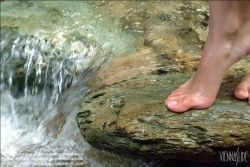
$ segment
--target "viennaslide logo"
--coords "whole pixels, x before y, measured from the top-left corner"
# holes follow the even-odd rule
[[[248,151],[240,151],[239,148],[239,146],[236,151],[219,151],[220,155],[220,160],[223,162],[236,162],[236,166],[239,164],[237,163],[244,162],[248,162],[247,159],[247,157]]]

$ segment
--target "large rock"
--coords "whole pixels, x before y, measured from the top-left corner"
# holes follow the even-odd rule
[[[142,155],[165,158],[187,159],[197,161],[214,161],[219,159],[219,152],[238,147],[250,151],[250,108],[246,101],[238,101],[232,97],[232,90],[228,89],[236,83],[226,82],[224,83],[220,92],[214,105],[208,109],[204,110],[192,110],[185,113],[179,114],[168,111],[164,105],[164,101],[167,95],[178,85],[185,81],[191,75],[177,74],[171,74],[163,76],[155,76],[145,75],[117,84],[111,86],[97,92],[93,92],[83,99],[81,107],[82,109],[78,116],[78,123],[85,140],[95,147],[102,148],[114,151],[130,151]]]
[[[102,84],[94,87],[92,92],[81,101],[81,109],[77,117],[80,130],[86,141],[95,147],[108,150],[115,152],[127,152],[145,156],[162,158],[185,159],[193,161],[207,162],[220,161],[220,151],[237,151],[237,149],[250,152],[250,107],[247,101],[238,101],[233,96],[233,87],[239,83],[241,77],[236,77],[229,74],[225,77],[215,103],[210,108],[203,110],[193,110],[183,113],[174,113],[168,110],[164,105],[164,101],[168,94],[169,94],[193,74],[189,72],[183,73],[159,74],[156,72],[158,67],[149,74],[143,74],[135,76],[131,74],[132,79],[116,81],[107,86]],[[90,81],[92,82],[96,81],[100,82],[100,77]],[[147,54],[151,53],[148,50]]]
[[[233,88],[238,84],[245,73],[250,73],[249,58],[242,61],[231,68],[225,77],[215,103],[210,108],[203,110],[193,110],[183,113],[174,113],[170,111],[165,107],[164,102],[167,96],[175,89],[189,78],[197,68],[200,54],[201,49],[207,33],[207,22],[201,22],[204,18],[208,17],[207,7],[201,8],[197,8],[198,14],[190,22],[186,22],[192,12],[188,13],[190,5],[180,5],[187,16],[183,18],[183,22],[175,18],[184,15],[179,15],[173,11],[167,13],[159,6],[149,3],[141,19],[150,18],[139,25],[145,28],[141,48],[138,52],[131,55],[118,57],[100,71],[88,84],[92,92],[84,98],[80,100],[80,110],[77,117],[78,124],[82,134],[86,141],[96,148],[108,150],[115,152],[124,154],[126,153],[154,158],[184,159],[194,161],[207,162],[220,161],[220,151],[248,151],[248,160],[249,162],[250,142],[250,107],[247,101],[239,101],[234,98],[233,93]],[[117,12],[121,15],[119,8],[113,7],[111,12]],[[128,20],[122,17],[124,24],[130,25]],[[160,18],[161,22],[154,22],[151,18]],[[109,3],[99,8],[106,8]],[[129,15],[131,21],[135,18]],[[144,17],[144,15],[149,15],[152,17]],[[130,27],[134,28],[132,22]],[[173,7],[174,11],[178,7]],[[153,11],[158,11],[155,15]],[[125,6],[130,4],[123,3]]]

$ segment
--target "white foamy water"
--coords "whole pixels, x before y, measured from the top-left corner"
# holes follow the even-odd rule
[[[88,80],[87,75],[81,79],[86,63],[80,63],[86,61],[86,56],[93,56],[97,53],[89,46],[88,54],[85,53],[81,54],[71,53],[63,58],[53,58],[43,61],[47,57],[42,57],[45,51],[37,40],[29,40],[33,37],[16,37],[8,43],[12,45],[11,50],[5,48],[2,50],[4,54],[1,60],[1,147],[2,166],[27,166],[28,164],[42,166],[47,166],[65,164],[71,165],[77,162],[79,164],[88,164],[97,165],[99,164],[84,155],[85,150],[89,150],[89,145],[84,141],[78,129],[75,119],[77,111],[76,104],[89,90],[84,85],[84,81]],[[5,30],[1,29],[5,32],[14,34],[9,30]],[[67,90],[66,95],[62,96],[65,90]]]

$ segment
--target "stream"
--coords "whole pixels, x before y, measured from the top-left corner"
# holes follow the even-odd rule
[[[108,166],[129,163],[123,161],[120,157],[101,151],[96,150],[83,140],[76,122],[77,106],[77,102],[90,91],[85,84],[104,64],[111,60],[116,55],[127,54],[133,52],[136,39],[133,36],[126,34],[118,29],[115,24],[110,24],[107,19],[103,18],[100,12],[95,12],[92,6],[84,2],[74,2],[64,1],[59,3],[54,1],[47,2],[37,1],[26,2],[18,1],[1,2],[1,121],[1,166],[80,166]],[[109,159],[114,159],[111,163]]]
[[[183,20],[183,17],[173,17],[172,25],[164,24],[170,20],[170,15],[164,14],[164,10],[175,10],[170,6],[163,6],[158,2],[148,2],[151,6],[155,5],[159,9],[157,13],[143,2],[132,2],[128,5],[124,2],[119,2],[119,9],[113,2],[107,3],[100,1],[93,2],[87,1],[1,1],[1,88],[1,166],[89,166],[97,167],[106,166],[128,166],[149,167],[164,162],[164,160],[154,161],[146,160],[141,157],[130,158],[116,155],[108,152],[95,149],[85,142],[79,131],[76,120],[79,100],[91,91],[86,84],[94,75],[114,58],[118,56],[128,55],[136,52],[145,43],[143,36],[147,30],[156,29],[171,29],[171,26],[184,26],[177,24],[177,20]],[[191,50],[200,49],[200,45],[193,45],[196,47],[185,47]],[[113,9],[113,13],[104,9],[105,5]],[[177,11],[176,15],[183,14]],[[192,46],[193,42],[187,41]]]

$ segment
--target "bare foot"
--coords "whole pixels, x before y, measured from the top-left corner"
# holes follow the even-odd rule
[[[236,98],[240,100],[243,100],[248,99],[249,104],[250,102],[250,74],[247,75],[247,76],[243,78],[242,82],[236,87],[234,93]]]
[[[208,36],[197,71],[186,83],[182,85],[176,90],[169,95],[165,102],[166,106],[172,111],[177,112],[183,112],[192,109],[205,109],[212,105],[215,99],[226,71],[235,63],[250,54],[250,28],[250,2],[248,1],[241,2],[237,1],[209,1],[210,9],[210,19],[209,32]],[[249,87],[250,76],[248,75],[244,81],[236,88],[247,90],[246,82],[248,82],[248,89]],[[236,97],[242,98],[246,96],[239,92]]]

